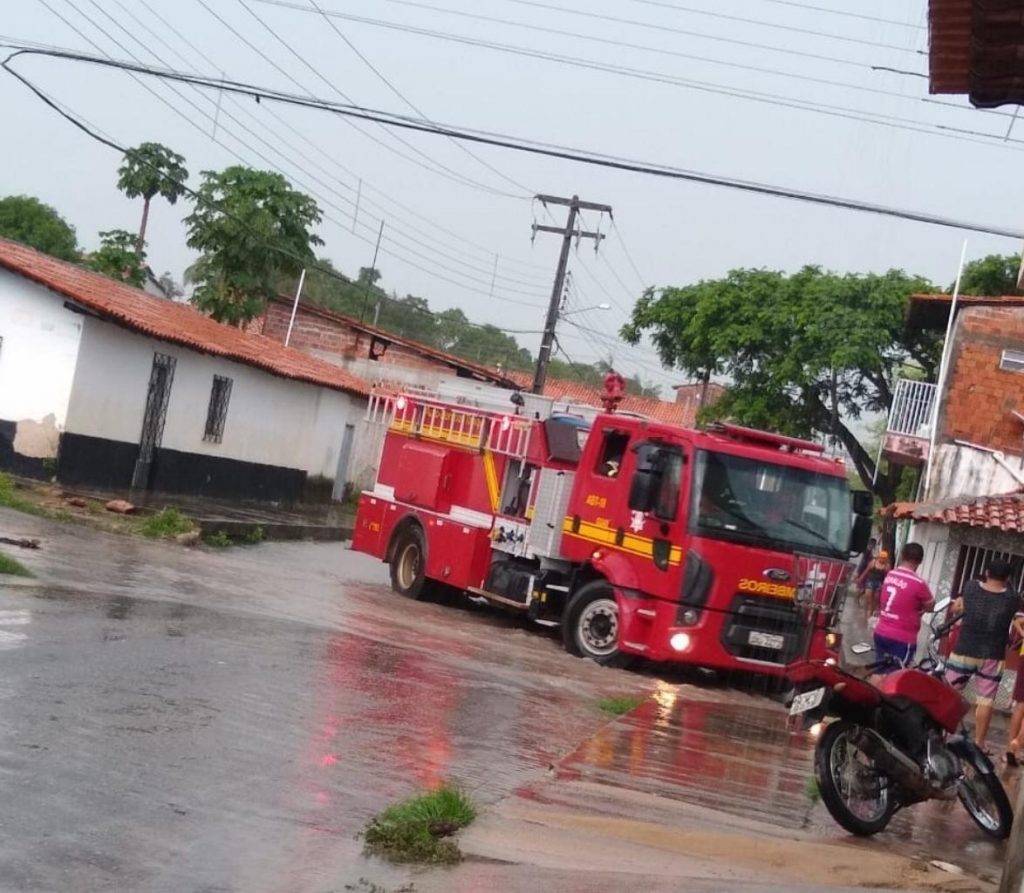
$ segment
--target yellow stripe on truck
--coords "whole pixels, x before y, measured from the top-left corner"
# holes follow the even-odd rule
[[[621,544],[617,544],[617,530],[611,527],[581,520],[577,531],[573,530],[573,517],[566,517],[563,523],[563,533],[599,545],[621,550],[642,557],[653,559],[654,539],[633,534],[624,534]],[[682,549],[676,545],[670,548],[669,565],[679,565],[682,560]]]

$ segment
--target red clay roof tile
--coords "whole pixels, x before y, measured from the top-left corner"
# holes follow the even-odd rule
[[[958,524],[1002,531],[1024,533],[1024,490],[1005,494],[977,497],[968,499],[958,498],[927,503],[896,503],[888,509],[896,519],[910,519],[945,524]]]
[[[370,392],[367,383],[343,369],[267,338],[216,322],[187,305],[151,296],[141,290],[11,241],[0,239],[0,266],[50,289],[104,318],[150,337],[177,344],[205,353],[241,362],[278,376],[364,396]]]

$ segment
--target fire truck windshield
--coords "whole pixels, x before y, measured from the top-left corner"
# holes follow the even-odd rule
[[[848,557],[851,516],[850,497],[847,482],[843,478],[723,453],[700,451],[694,464],[691,513],[691,531],[697,534],[785,551],[805,551],[832,557]]]

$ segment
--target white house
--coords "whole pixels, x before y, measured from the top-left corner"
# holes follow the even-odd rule
[[[62,483],[118,490],[149,490],[216,497],[284,501],[339,495],[346,481],[353,448],[364,419],[368,385],[347,371],[264,337],[219,324],[187,306],[173,303],[9,241],[0,240],[0,467],[26,474],[56,474]]]

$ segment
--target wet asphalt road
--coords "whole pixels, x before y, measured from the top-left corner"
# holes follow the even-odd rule
[[[370,816],[390,802],[444,779],[459,781],[486,807],[513,793],[529,797],[551,779],[570,778],[644,791],[841,839],[823,809],[807,802],[808,744],[786,734],[777,705],[718,687],[679,686],[677,678],[603,669],[567,656],[552,636],[494,612],[403,601],[389,591],[381,564],[331,544],[267,544],[224,551],[189,550],[37,520],[0,509],[0,531],[42,537],[43,550],[18,555],[39,574],[30,584],[0,583],[0,891],[340,891],[366,877],[395,888],[411,873],[363,859],[356,834]],[[950,859],[994,876],[1002,851],[981,839],[961,810],[928,805],[897,820],[892,834],[870,846],[894,847],[909,855]],[[595,706],[599,697],[654,694],[639,710],[610,724]],[[431,889],[497,889],[484,866],[449,887],[426,884]]]

